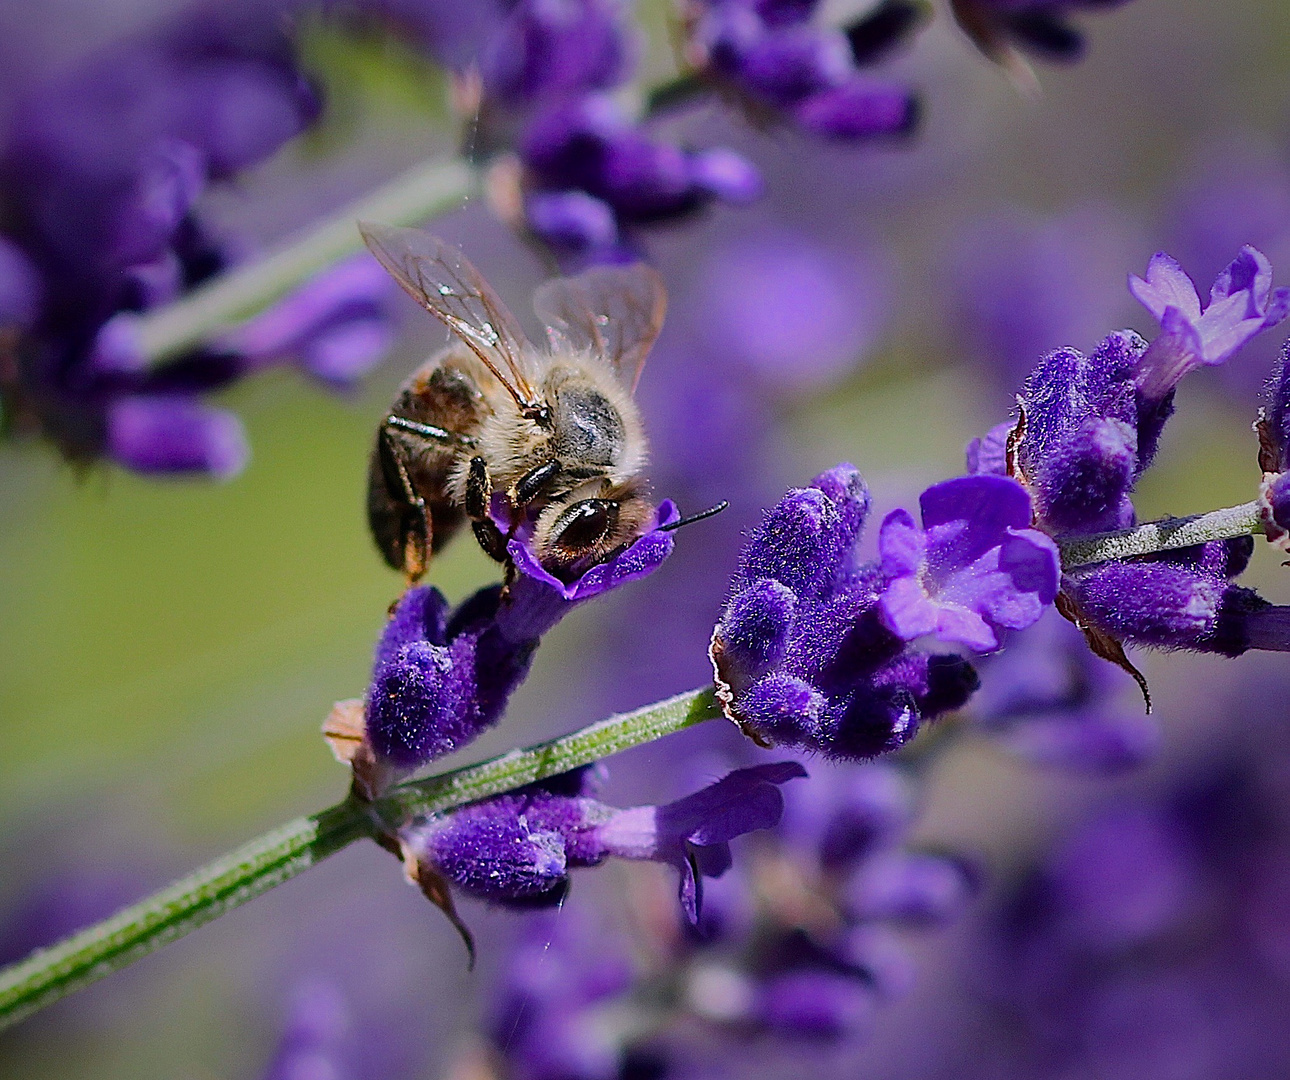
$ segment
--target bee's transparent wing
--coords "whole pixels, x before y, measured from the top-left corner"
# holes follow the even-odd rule
[[[479,272],[458,249],[425,231],[360,221],[358,228],[373,255],[412,297],[445,324],[485,364],[521,407],[535,404],[535,392],[526,377],[525,350],[531,347],[520,325]]]
[[[591,351],[606,360],[615,370],[623,383],[634,391],[648,353],[662,327],[666,306],[666,290],[658,272],[639,262],[627,267],[597,267],[571,278],[555,279],[538,288],[534,298],[535,311],[546,326],[553,350]]]

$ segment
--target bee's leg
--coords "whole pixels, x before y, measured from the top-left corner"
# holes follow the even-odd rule
[[[405,573],[409,587],[414,584],[425,574],[430,555],[433,533],[433,526],[424,500],[411,481],[407,465],[408,448],[394,433],[400,429],[388,424],[382,426],[378,443],[381,468],[389,494],[401,504],[400,525]]]
[[[562,465],[557,459],[553,459],[531,469],[518,480],[510,492],[511,498],[516,508],[525,506],[538,496],[562,470]]]
[[[491,493],[491,480],[485,460],[476,455],[470,461],[467,479],[464,509],[472,524],[472,529],[481,547],[488,556],[498,562],[507,562],[506,538],[488,512]]]

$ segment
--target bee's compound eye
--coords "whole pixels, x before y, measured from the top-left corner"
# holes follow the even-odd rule
[[[618,503],[612,500],[590,499],[573,504],[561,515],[553,532],[555,543],[567,552],[577,553],[595,545],[616,525],[618,516]]]

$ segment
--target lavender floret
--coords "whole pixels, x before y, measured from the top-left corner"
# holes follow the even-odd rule
[[[1056,596],[1060,563],[1055,543],[1045,534],[1029,527],[1032,513],[1030,499],[1023,486],[1009,478],[982,475],[945,481],[926,490],[920,497],[923,525],[921,530],[905,510],[892,511],[883,522],[879,537],[882,570],[889,580],[879,601],[883,623],[908,642],[928,633],[985,653],[998,647],[1000,629],[1021,629],[1035,622]]]
[[[1265,256],[1247,244],[1213,283],[1208,306],[1202,312],[1196,288],[1175,259],[1158,252],[1149,263],[1145,279],[1130,274],[1129,290],[1160,323],[1162,331],[1142,357],[1136,379],[1137,390],[1149,401],[1161,401],[1187,372],[1203,365],[1213,366],[1224,363],[1255,335],[1283,321],[1290,312],[1290,287],[1272,288],[1272,269]]]

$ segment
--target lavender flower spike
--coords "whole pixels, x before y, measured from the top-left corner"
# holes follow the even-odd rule
[[[1055,543],[1045,534],[1029,527],[1032,514],[1030,498],[1021,484],[1007,477],[979,475],[948,480],[928,488],[919,498],[924,527],[920,529],[906,510],[894,510],[883,522],[879,536],[882,570],[891,579],[879,601],[882,618],[889,629],[907,642],[932,632],[944,641],[959,642],[984,653],[998,648],[1000,629],[1022,629],[1034,623],[1056,596],[1061,564]]]
[[[669,804],[617,809],[592,798],[600,770],[585,767],[466,807],[448,816],[414,824],[400,834],[406,850],[419,867],[418,880],[424,880],[426,869],[442,876],[467,894],[506,906],[540,907],[563,898],[571,868],[596,866],[607,857],[665,862],[680,872],[680,901],[689,920],[696,923],[702,902],[701,877],[720,877],[731,865],[729,841],[741,834],[777,825],[784,805],[776,786],[807,773],[799,763],[791,761],[740,769],[695,794]]]
[[[710,649],[718,696],[726,715],[762,744],[800,747],[841,759],[864,759],[898,748],[914,736],[921,721],[961,706],[978,686],[974,671],[961,657],[931,655],[913,648],[881,619],[879,597],[890,582],[879,564],[859,565],[855,550],[869,506],[869,493],[856,470],[841,464],[816,478],[810,487],[791,491],[770,511],[746,545]]]
[[[1152,256],[1145,279],[1130,274],[1129,290],[1161,324],[1162,332],[1143,355],[1137,377],[1137,388],[1148,401],[1160,401],[1187,372],[1202,365],[1221,365],[1262,330],[1278,325],[1290,312],[1290,288],[1271,289],[1272,270],[1266,256],[1247,244],[1213,283],[1209,305],[1202,312],[1195,286],[1175,260],[1162,252]]]
[[[493,586],[479,591],[451,612],[439,591],[425,586],[408,590],[396,605],[377,645],[373,674],[359,720],[356,703],[340,703],[324,730],[341,760],[353,766],[359,791],[374,798],[390,783],[437,758],[464,747],[499,719],[512,693],[526,675],[541,637],[575,606],[595,596],[653,572],[673,550],[673,534],[663,528],[680,518],[675,505],[665,499],[656,512],[655,528],[609,560],[592,566],[572,582],[564,583],[545,571],[521,539],[511,541],[509,550],[518,574],[506,590]]]

